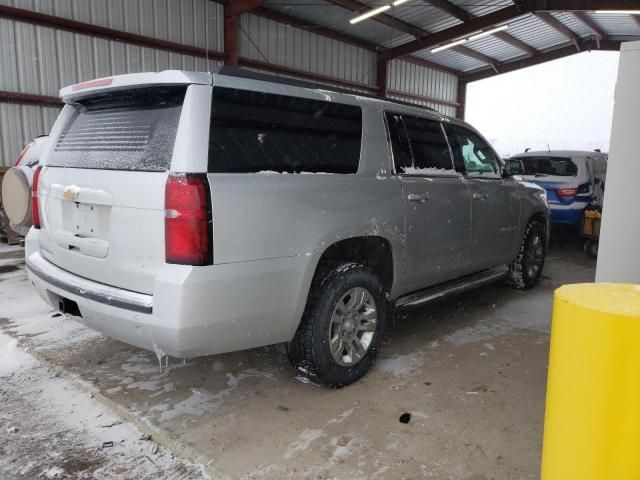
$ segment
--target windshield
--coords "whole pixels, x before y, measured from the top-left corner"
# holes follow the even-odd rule
[[[520,174],[527,175],[540,175],[563,176],[577,176],[578,168],[576,164],[569,158],[545,156],[537,157],[524,157],[514,158],[509,161],[510,163],[521,165],[523,170]]]

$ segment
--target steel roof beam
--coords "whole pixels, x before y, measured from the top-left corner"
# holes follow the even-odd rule
[[[263,5],[264,0],[231,0],[223,3],[228,9],[229,14],[234,15],[239,15],[250,11]]]
[[[463,55],[476,59],[490,66],[494,71],[498,72],[498,66],[501,64],[497,60],[493,58],[483,54],[477,51],[464,46],[457,46],[452,48],[452,50]]]
[[[456,18],[465,22],[478,18],[469,12],[447,0],[423,0],[428,4],[441,10]],[[536,49],[506,32],[503,31],[494,33],[491,35],[510,45],[530,55],[538,53]]]
[[[606,34],[588,15],[584,12],[573,12],[573,15],[595,34],[595,38],[599,49],[600,46],[600,41],[606,38]]]
[[[409,54],[463,37],[488,28],[505,23],[525,14],[534,12],[565,11],[616,10],[633,10],[640,9],[640,0],[525,0],[509,6],[436,33],[432,33],[388,50],[382,54],[384,58],[389,59]]]
[[[468,21],[476,17],[470,13],[462,8],[454,4],[447,0],[423,0],[428,4],[443,11],[456,18],[464,22]]]
[[[602,28],[597,25],[595,21],[590,18],[585,12],[573,12],[573,15],[577,18],[600,39],[604,39],[606,37],[606,33],[602,29]]]
[[[569,28],[563,23],[547,12],[535,12],[534,15],[550,27],[555,30],[573,43],[576,49],[580,52],[580,44],[579,42],[580,38]]]
[[[262,6],[251,11],[250,13],[267,18],[282,24],[288,25],[320,35],[337,40],[362,48],[375,52],[384,50],[384,47],[326,27],[321,26],[298,17],[294,17]]]
[[[568,56],[579,53],[572,44],[570,45],[543,52],[532,57],[508,62],[503,62],[500,66],[500,73],[506,73]],[[468,83],[498,75],[493,69],[487,68],[466,74],[461,77],[461,81]],[[621,41],[601,40],[599,50],[606,51],[619,51]],[[581,50],[588,50],[595,49],[595,45],[591,39],[579,39]]]
[[[382,54],[385,58],[389,59],[406,55],[456,39],[502,23],[521,15],[524,9],[517,5],[513,5],[499,10],[438,32],[429,34],[421,37],[414,40],[390,49]]]
[[[370,18],[373,20],[395,29],[411,35],[417,37],[427,34],[425,30],[386,14],[382,13]],[[327,0],[328,2],[358,14],[362,14],[373,9],[371,7],[354,0]]]
[[[497,32],[492,35],[510,45],[532,56],[540,52],[538,50],[525,42],[503,31],[501,32]]]
[[[423,29],[407,23],[385,14],[380,14],[370,18],[373,20],[414,36],[419,37],[429,35],[429,32]],[[354,0],[327,0],[329,2],[355,12],[361,13],[370,10],[369,7]],[[479,60],[489,65],[493,66],[497,64],[497,60],[487,56],[468,48],[454,49],[462,54]],[[379,63],[389,60],[385,55],[386,51],[379,53]]]

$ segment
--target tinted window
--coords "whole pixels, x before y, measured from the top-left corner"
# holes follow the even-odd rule
[[[498,172],[496,155],[491,147],[480,137],[469,129],[455,125],[447,124],[445,128],[453,154],[455,167],[459,171],[464,171],[470,175],[478,175],[491,177],[495,177]]]
[[[213,91],[211,128],[209,151],[209,172],[228,172],[226,173],[270,171],[295,173],[300,172],[353,173],[358,169],[360,153],[362,125],[362,113],[359,107],[296,97],[217,87]]]
[[[439,122],[426,119],[407,116],[403,115],[405,126],[409,139],[413,156],[414,164],[414,168],[418,171],[426,169],[449,170],[453,169],[453,166],[447,142]]]
[[[98,169],[124,170],[164,171],[169,169],[177,130],[186,87],[155,87],[105,93],[78,100],[71,105],[73,113],[65,125],[49,158],[48,165],[64,167]]]
[[[412,167],[413,163],[411,154],[411,150],[402,118],[400,114],[386,113],[386,117],[389,135],[391,143],[395,169],[397,173],[404,173],[406,169]]]
[[[524,169],[523,175],[537,175],[542,176],[546,175],[559,176],[576,176],[578,171],[577,165],[569,158],[545,156],[533,156],[531,157],[522,157],[517,159],[522,162]],[[598,169],[593,163],[594,167],[594,172]]]

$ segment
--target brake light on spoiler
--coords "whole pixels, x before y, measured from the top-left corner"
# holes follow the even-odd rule
[[[209,265],[213,264],[212,225],[212,218],[210,189],[206,174],[192,173],[175,173],[169,175],[165,187],[165,259],[167,263],[190,265]]]
[[[93,80],[72,85],[72,91],[77,91],[85,89],[98,87],[111,85],[113,82],[113,77],[107,77],[109,78],[104,78]]]

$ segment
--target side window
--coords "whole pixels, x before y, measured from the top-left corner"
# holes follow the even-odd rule
[[[491,178],[499,177],[498,172],[497,157],[493,150],[485,141],[472,131],[460,126],[448,124],[445,128],[453,152],[455,169],[459,171],[464,171],[470,176],[479,176]]]
[[[261,92],[215,87],[213,91],[209,147],[209,172],[220,173],[233,173],[270,171],[294,173],[313,172],[353,174],[358,170],[360,156],[362,129],[362,112],[360,107],[343,104]]]
[[[404,123],[401,115],[387,112],[385,116],[392,148],[395,170],[397,174],[405,173],[406,169],[411,168],[413,164],[410,147],[406,133]]]
[[[433,171],[453,170],[453,165],[448,144],[439,122],[422,118],[406,116],[403,116],[413,155],[414,165],[414,173],[434,173]]]

